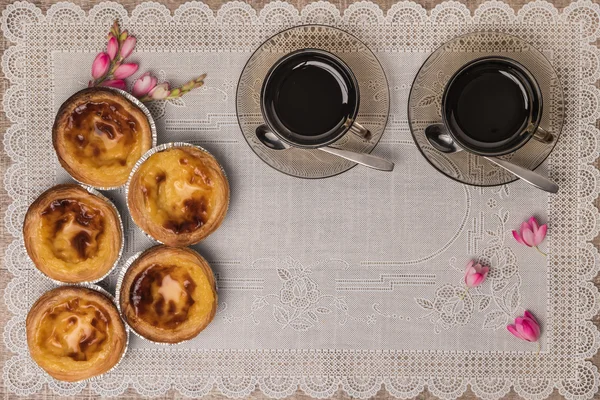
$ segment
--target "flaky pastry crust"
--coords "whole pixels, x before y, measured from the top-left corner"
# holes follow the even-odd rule
[[[38,365],[54,378],[62,381],[73,382],[91,378],[105,373],[119,362],[126,348],[127,332],[116,307],[106,296],[94,290],[77,286],[62,286],[47,292],[39,298],[29,311],[26,321],[27,342],[31,356]]]
[[[78,181],[96,187],[110,188],[124,185],[135,163],[152,145],[152,131],[147,117],[139,107],[115,91],[107,88],[88,88],[76,93],[63,103],[56,117],[53,128],[53,144],[61,165]]]
[[[134,222],[144,231],[158,241],[170,246],[187,246],[198,242],[217,229],[225,218],[229,202],[229,187],[227,179],[215,158],[206,152],[192,146],[180,146],[171,148],[152,154],[133,172],[128,185],[128,206]]]
[[[214,276],[209,264],[197,253],[191,249],[170,247],[160,245],[147,250],[132,264],[124,275],[120,289],[119,300],[122,316],[134,331],[151,341],[165,343],[176,343],[196,337],[214,319],[218,301]]]
[[[107,274],[117,261],[120,255],[123,234],[119,218],[114,207],[105,200],[93,194],[76,184],[64,184],[51,187],[32,203],[26,214],[23,227],[23,235],[26,249],[35,266],[47,276],[55,280],[67,283],[91,282],[100,279]]]

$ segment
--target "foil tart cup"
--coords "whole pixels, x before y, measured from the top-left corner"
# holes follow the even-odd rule
[[[102,87],[116,92],[124,97],[136,106],[143,112],[147,119],[150,127],[151,133],[151,146],[155,147],[157,143],[157,131],[155,122],[148,108],[137,98],[131,94],[123,90],[115,88],[109,87]],[[116,190],[125,187],[126,183],[121,185],[116,186],[106,187],[91,185],[87,183],[80,181],[74,177],[69,174],[73,180],[83,185],[94,188],[98,190]]]
[[[127,320],[124,315],[120,305],[120,298],[123,281],[126,274],[132,264],[146,251],[142,251],[135,254],[128,259],[123,266],[119,273],[117,280],[115,292],[115,300],[117,308],[125,325],[128,327],[129,331],[138,337],[148,342],[159,345],[164,346],[171,346],[176,345],[187,342],[192,339],[184,340],[177,343],[167,343],[154,341],[145,337],[136,331],[133,327],[129,325]]]
[[[75,383],[88,383],[97,381],[107,374],[113,371],[120,365],[124,358],[129,348],[130,338],[130,333],[131,331],[127,323],[126,324],[122,317],[121,319],[123,323],[126,335],[126,340],[124,348],[120,358],[110,369],[103,373],[89,378],[78,381]],[[119,309],[118,304],[113,295],[103,288],[97,285],[88,283],[78,283],[80,284],[60,285],[63,286],[82,287],[90,289],[100,293],[105,296]],[[56,379],[49,375],[48,375],[52,379]]]
[[[97,279],[89,281],[77,282],[72,283],[60,281],[52,278],[47,275],[36,267],[35,270],[42,276],[54,284],[59,286],[92,284],[100,282],[106,278],[115,270],[121,259],[123,254],[125,243],[125,234],[124,227],[121,215],[119,211],[113,202],[93,187],[80,183],[79,185],[89,193],[105,201],[112,208],[116,215],[121,233],[120,247],[117,258],[112,266],[104,275]],[[23,242],[25,239],[23,236]]]
[[[132,178],[136,172],[145,161],[154,154],[168,149],[182,147],[192,147],[208,154],[216,160],[225,179],[229,185],[228,177],[225,170],[212,153],[200,146],[199,146],[184,142],[171,142],[169,143],[161,144],[147,151],[135,164],[130,174],[126,184],[125,195],[128,211],[129,211],[129,190]],[[151,240],[160,244],[164,244],[163,242],[153,237],[138,225],[136,221],[132,219],[133,221],[138,228]],[[230,203],[230,196],[228,196],[226,208],[226,212],[228,210]],[[128,213],[131,215],[131,212]]]

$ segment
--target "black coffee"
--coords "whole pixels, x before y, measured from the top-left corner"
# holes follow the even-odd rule
[[[498,149],[521,140],[519,136],[523,133],[531,120],[532,111],[537,105],[532,90],[532,84],[525,74],[516,68],[514,64],[500,60],[491,60],[480,63],[476,63],[459,73],[451,83],[447,90],[444,108],[446,122],[457,139],[475,149]]]
[[[307,50],[292,55],[276,66],[267,80],[263,89],[264,114],[270,125],[282,135],[295,143],[311,145],[327,141],[339,133],[349,118],[354,118],[358,106],[357,89],[353,78],[347,68],[327,53]]]

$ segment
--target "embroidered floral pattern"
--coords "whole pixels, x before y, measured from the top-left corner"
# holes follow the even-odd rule
[[[251,306],[251,312],[243,316],[224,315],[224,319],[228,322],[232,322],[250,318],[258,325],[260,321],[257,316],[257,312],[267,306],[272,306],[272,316],[275,322],[280,325],[282,329],[290,328],[297,331],[306,331],[318,324],[322,316],[330,314],[335,310],[340,317],[339,325],[344,325],[350,317],[348,310],[348,306],[344,297],[338,297],[331,295],[323,295],[319,289],[318,284],[313,280],[310,267],[306,267],[298,261],[290,257],[281,261],[276,271],[282,286],[278,294],[273,293],[261,296],[255,296]],[[315,264],[328,262],[324,260]]]
[[[482,255],[479,260],[481,264],[490,266],[488,277],[490,283],[479,286],[469,291],[462,285],[445,284],[437,289],[433,300],[422,298],[415,298],[417,306],[429,312],[419,318],[428,318],[434,325],[434,332],[438,333],[458,325],[466,325],[471,319],[475,311],[484,312],[493,305],[492,309],[485,314],[482,329],[496,330],[505,326],[519,309],[521,298],[520,290],[521,284],[521,278],[518,272],[517,259],[512,249],[504,245],[507,232],[506,225],[509,219],[509,212],[501,208],[494,216],[497,221],[496,229],[487,231],[489,246],[482,251]],[[458,272],[463,273],[461,269],[456,266],[455,259],[451,259],[449,265]]]

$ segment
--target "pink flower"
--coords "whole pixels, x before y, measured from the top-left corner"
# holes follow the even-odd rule
[[[148,72],[146,72],[137,79],[134,84],[132,90],[132,94],[137,97],[142,97],[149,93],[157,84],[157,78],[153,76]]]
[[[470,261],[466,268],[464,280],[465,284],[468,288],[473,288],[478,286],[482,284],[485,280],[489,271],[489,267]]]
[[[525,311],[523,317],[517,317],[515,320],[514,325],[508,325],[507,328],[514,336],[523,340],[531,342],[536,342],[540,337],[540,327],[537,321],[533,315],[529,311]]]
[[[539,226],[537,221],[536,221],[535,217],[531,217],[527,222],[523,222],[521,226],[520,233],[514,230],[512,232],[513,236],[516,241],[529,247],[537,247],[541,244],[545,237],[547,232],[547,224]]]
[[[134,63],[127,63],[125,64],[121,64],[121,65],[117,67],[113,74],[116,79],[123,79],[127,78],[132,75],[137,71],[138,67],[138,65]]]
[[[129,56],[133,51],[135,47],[136,43],[136,38],[133,36],[128,36],[124,41],[122,44],[120,54],[121,58],[125,58]]]
[[[115,57],[117,53],[118,49],[119,46],[118,41],[113,35],[110,35],[107,46],[107,53],[110,58],[110,60],[114,60]]]
[[[122,90],[126,90],[126,84],[124,80],[120,79],[115,79],[117,80],[107,80],[103,82],[100,84],[101,86],[117,88]]]
[[[94,79],[98,79],[104,76],[108,71],[110,64],[110,59],[109,55],[103,52],[98,54],[95,59],[92,65],[92,76]]]
[[[170,95],[170,91],[169,84],[166,82],[159,84],[152,89],[148,94],[148,96],[152,98],[154,100],[161,100],[166,98]]]

